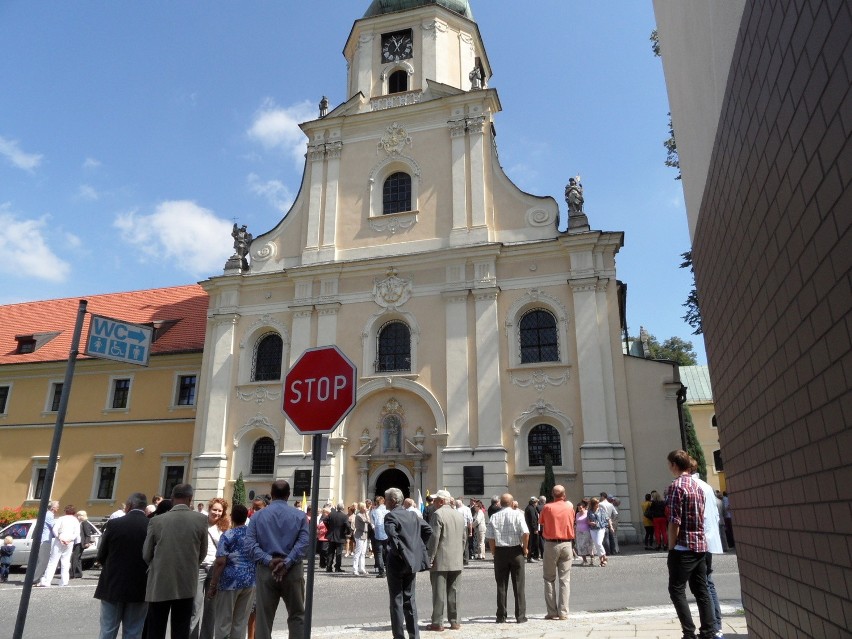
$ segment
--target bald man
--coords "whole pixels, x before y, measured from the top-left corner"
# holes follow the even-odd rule
[[[567,500],[564,486],[556,485],[552,490],[553,500],[545,505],[541,512],[540,521],[545,547],[543,561],[543,573],[547,619],[566,620],[568,615],[570,588],[570,570],[573,558],[572,543],[574,536],[574,525],[575,511],[572,503]]]

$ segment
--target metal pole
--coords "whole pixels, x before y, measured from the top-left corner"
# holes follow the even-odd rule
[[[318,508],[318,501],[321,455],[323,447],[322,434],[315,434],[312,438],[312,449],[313,465],[311,507],[311,516],[309,522],[309,553],[307,559],[307,574],[304,621],[304,639],[310,639],[311,635],[315,567],[317,540]]]
[[[41,496],[38,515],[32,537],[33,542],[18,610],[13,639],[22,639],[32,589],[35,570],[37,565],[42,533],[55,473],[61,439],[71,388],[82,328],[87,306],[87,300],[80,300],[77,317],[72,339],[57,415],[52,443]]]

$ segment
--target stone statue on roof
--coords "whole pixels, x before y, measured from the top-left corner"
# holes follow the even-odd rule
[[[235,253],[227,261],[225,267],[225,272],[238,272],[248,270],[248,262],[246,258],[248,254],[250,245],[253,239],[252,234],[248,233],[246,224],[240,227],[235,222],[231,235],[234,241],[233,245]]]
[[[584,197],[583,196],[583,188],[578,174],[577,176],[569,178],[569,182],[565,188],[565,199],[568,206],[569,215],[583,212]]]

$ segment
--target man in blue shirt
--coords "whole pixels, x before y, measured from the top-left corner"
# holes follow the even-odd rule
[[[50,555],[53,536],[53,526],[55,522],[55,514],[58,510],[59,506],[59,501],[49,501],[48,508],[45,517],[42,533],[37,566],[34,575],[34,583],[38,583],[46,570]]]
[[[384,504],[385,500],[383,496],[376,497],[376,506],[370,513],[371,520],[373,527],[373,549],[377,571],[377,577],[381,578],[385,576],[385,566],[387,554],[387,536],[384,525],[384,520],[387,513],[387,509]]]
[[[256,564],[256,607],[257,621],[255,635],[256,639],[271,639],[273,621],[280,599],[284,601],[288,614],[289,639],[302,639],[304,626],[305,594],[305,581],[303,569],[303,561],[309,542],[308,522],[303,512],[287,504],[290,494],[290,484],[285,480],[276,480],[271,487],[271,501],[269,505],[255,514],[247,531],[245,541],[245,552]]]

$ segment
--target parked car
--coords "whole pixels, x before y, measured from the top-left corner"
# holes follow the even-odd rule
[[[23,519],[8,525],[0,531],[0,542],[7,536],[12,536],[15,551],[12,556],[12,567],[25,567],[28,563],[33,542],[32,536],[36,521],[35,519]],[[83,549],[82,557],[83,569],[90,569],[96,561],[97,549],[101,536],[101,532],[97,525],[93,524],[94,528],[98,531],[92,538],[92,544],[87,548]]]

